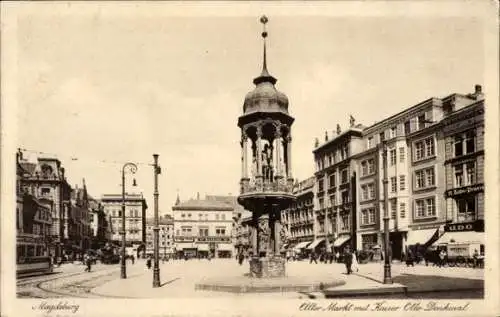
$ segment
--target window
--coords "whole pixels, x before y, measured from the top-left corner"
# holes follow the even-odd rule
[[[465,142],[466,154],[472,153],[475,152],[475,135],[474,131],[470,131],[465,134]]]
[[[464,185],[463,174],[463,167],[462,165],[458,165],[454,167],[455,173],[454,171],[455,177],[455,185],[456,187],[460,187]]]
[[[129,213],[129,217],[133,217],[133,210],[130,210]]]
[[[405,149],[404,147],[400,147],[399,150],[400,162],[403,163],[404,163],[405,159]]]
[[[393,127],[391,127],[390,130],[390,138],[392,138],[396,137],[397,127],[395,126]]]
[[[400,187],[400,191],[406,190],[405,189],[405,175],[400,175],[399,177]]]
[[[381,144],[385,139],[385,132],[381,132],[379,135],[379,138]]]
[[[348,191],[344,191],[341,193],[342,197],[341,195],[342,200],[342,204],[346,204],[349,203],[349,195]]]
[[[221,220],[225,220],[225,214],[222,214],[221,216]]]
[[[476,208],[476,199],[473,195],[468,197],[456,199],[456,204],[458,212],[457,215],[457,221],[460,222],[472,221],[475,220]]]
[[[425,201],[423,200],[418,200],[415,202],[416,206],[416,216],[417,218],[421,217],[425,217]]]
[[[182,235],[184,236],[188,236],[188,237],[192,236],[192,228],[190,227],[182,227]]]
[[[415,188],[417,189],[421,189],[429,187],[435,186],[435,174],[434,167],[430,167],[425,169],[419,170],[415,172]]]
[[[350,230],[350,223],[349,218],[350,218],[349,214],[348,214],[341,216],[341,230],[345,231]]]
[[[393,193],[397,191],[397,178],[395,177],[391,177],[390,181],[391,185],[391,192]]]
[[[50,188],[41,188],[41,195],[44,196],[49,195],[50,193]]]
[[[426,185],[427,187],[434,186],[435,184],[435,173],[434,168],[429,168],[425,170],[426,176]]]
[[[139,213],[137,209],[133,212],[135,213],[135,217],[139,217]]]
[[[391,219],[396,219],[397,211],[397,206],[396,201],[397,200],[393,199],[390,201],[391,215]]]
[[[216,220],[219,220],[219,214],[216,214],[215,217]]]
[[[367,142],[367,146],[369,150],[373,145],[373,137],[371,136],[372,137],[368,137]]]
[[[368,186],[366,185],[362,185],[362,193],[361,191],[362,195],[361,196],[362,200],[368,200],[369,195],[368,190]]]
[[[372,184],[368,184],[368,189],[369,199],[374,199],[375,197],[375,187],[374,183],[370,183]]]
[[[343,169],[341,173],[341,183],[344,184],[348,182],[348,173],[347,169]]]
[[[374,224],[375,222],[375,210],[374,208],[370,208],[369,211],[369,219],[368,219],[370,224]]]
[[[389,151],[390,157],[390,165],[392,166],[396,164],[396,149],[392,149]]]
[[[419,130],[425,128],[425,122],[426,124],[425,115],[426,114],[422,114],[417,117],[418,124],[418,128]]]
[[[373,174],[375,171],[375,164],[374,159],[369,159],[368,162],[368,172],[369,174]]]
[[[434,156],[435,154],[435,148],[433,135],[423,140],[418,141],[414,143],[414,159],[418,161],[419,160],[430,158]]]
[[[430,198],[419,199],[415,201],[415,209],[416,207],[415,214],[416,218],[433,217],[437,216],[436,215],[436,209],[435,198],[433,197],[428,197]]]
[[[463,140],[461,135],[459,136],[455,136],[454,141],[454,154],[456,156],[454,157],[463,155]]]
[[[204,237],[208,236],[208,228],[199,228],[199,236]]]
[[[406,121],[404,124],[404,131],[406,135],[410,134],[411,130],[411,126],[410,121]]]
[[[373,208],[366,208],[361,211],[361,224],[364,225],[374,224],[375,222],[375,209]]]
[[[325,179],[321,178],[319,179],[318,180],[318,191],[320,192],[324,191],[324,180]]]
[[[366,161],[362,161],[361,164],[362,172],[362,176],[368,175],[368,162]]]
[[[436,212],[435,199],[433,198],[430,198],[426,199],[426,204],[427,216],[434,216]]]
[[[330,196],[330,203],[332,207],[336,205],[336,195],[334,194]]]
[[[429,157],[434,156],[434,140],[432,137],[430,138],[425,139],[426,157]]]
[[[122,212],[120,209],[118,212],[118,217],[122,217]]]
[[[216,228],[216,235],[219,236],[224,236],[225,234],[225,228]]]
[[[185,218],[185,214],[180,215],[183,217],[181,218]]]
[[[116,217],[116,210],[113,210],[112,213],[113,217]]]
[[[404,203],[400,203],[400,211],[399,209],[400,214],[400,218],[405,218],[406,214],[406,204]]]
[[[332,188],[336,186],[336,175],[337,174],[334,173],[330,174],[329,179],[329,187]]]
[[[466,184],[469,185],[475,184],[476,180],[476,170],[474,161],[466,164],[466,173],[467,177]]]

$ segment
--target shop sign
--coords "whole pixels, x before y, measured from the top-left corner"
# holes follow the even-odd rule
[[[484,221],[480,220],[474,222],[460,223],[449,224],[445,226],[445,231],[448,232],[454,232],[473,231],[480,231],[478,232],[484,231]]]
[[[446,191],[446,197],[451,197],[459,195],[476,193],[479,192],[483,192],[484,190],[484,185],[482,184],[478,184],[480,185],[475,185],[464,187],[452,189]]]

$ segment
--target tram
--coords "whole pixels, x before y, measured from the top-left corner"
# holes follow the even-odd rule
[[[22,277],[37,274],[49,274],[53,272],[53,265],[51,257],[47,256],[34,256],[30,257],[18,257],[16,265],[16,273],[17,277]]]

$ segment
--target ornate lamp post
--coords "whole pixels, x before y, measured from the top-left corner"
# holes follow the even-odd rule
[[[391,270],[391,266],[389,256],[389,215],[388,211],[389,207],[388,192],[388,174],[387,149],[387,145],[385,139],[382,144],[383,170],[383,179],[384,201],[384,215],[383,219],[384,223],[384,281],[383,279],[384,284],[392,284]]]
[[[126,265],[125,254],[126,256],[125,248],[126,242],[125,215],[125,172],[127,168],[132,174],[135,174],[137,170],[137,165],[133,163],[129,162],[123,165],[122,170],[122,228],[121,233],[122,237],[121,260],[121,279],[127,279],[126,269]],[[135,178],[132,186],[136,186]]]
[[[154,229],[154,257],[153,280],[153,288],[160,287],[160,279],[159,258],[159,229],[158,206],[158,195],[159,197],[158,188],[158,175],[161,174],[161,169],[158,164],[158,154],[153,154],[154,162],[154,212],[155,225],[153,231]]]

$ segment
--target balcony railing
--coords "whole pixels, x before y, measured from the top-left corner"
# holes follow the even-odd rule
[[[261,179],[258,179],[254,182],[242,182],[240,190],[241,194],[251,193],[268,192],[279,192],[292,193],[293,185],[292,183],[287,181],[283,179],[278,179],[272,182],[262,181]]]

